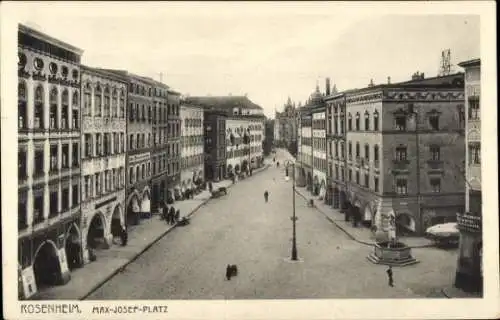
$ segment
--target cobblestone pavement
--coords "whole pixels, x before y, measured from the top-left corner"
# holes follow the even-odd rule
[[[82,298],[132,260],[165,233],[174,228],[162,221],[158,215],[153,215],[152,219],[143,219],[139,225],[129,227],[129,234],[128,245],[124,247],[120,245],[113,244],[108,250],[96,250],[97,260],[71,272],[71,281],[62,286],[56,286],[45,288],[32,297],[33,300],[51,300],[56,299],[73,300]],[[204,204],[210,197],[209,191],[203,191],[192,199],[175,202],[174,207],[180,210],[181,217],[190,215],[197,208]],[[232,184],[228,179],[220,182],[214,183],[214,188],[225,186],[229,188]]]
[[[251,179],[241,181],[229,190],[229,195],[210,202],[200,209],[187,227],[176,228],[89,297],[90,300],[113,299],[228,299],[291,298],[398,298],[439,297],[439,289],[452,283],[456,262],[456,252],[439,250],[434,248],[414,249],[413,253],[421,263],[403,268],[394,268],[395,288],[387,285],[386,267],[372,264],[366,258],[372,248],[352,240],[313,208],[309,208],[301,197],[296,196],[297,238],[299,262],[290,262],[292,226],[290,218],[292,210],[292,182],[283,180],[282,167],[271,169]],[[225,268],[227,264],[238,264],[239,275],[229,281],[225,280]],[[266,189],[270,192],[269,203],[264,202],[263,194]]]

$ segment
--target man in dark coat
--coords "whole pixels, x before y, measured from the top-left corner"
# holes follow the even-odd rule
[[[126,246],[128,241],[128,235],[127,231],[125,227],[122,227],[121,231],[120,236],[122,242],[122,246]]]
[[[226,279],[229,280],[231,279],[231,266],[229,265],[227,265],[226,270]]]
[[[267,204],[268,200],[269,194],[267,190],[264,192],[265,203],[266,202]]]
[[[169,216],[170,220],[169,218],[170,224],[174,225],[172,224],[174,224],[175,214],[175,208],[172,206],[171,205],[169,214],[170,218]]]
[[[178,208],[175,214],[175,222],[179,222],[180,218],[180,211]]]
[[[390,287],[394,287],[393,278],[392,266],[389,266],[389,267],[386,272],[388,276],[388,283]]]

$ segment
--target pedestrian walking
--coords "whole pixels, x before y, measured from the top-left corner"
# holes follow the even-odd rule
[[[226,279],[229,280],[231,279],[231,266],[228,264],[226,268]]]
[[[264,192],[265,203],[266,202],[267,204],[268,200],[269,194],[267,190]]]
[[[120,235],[121,241],[122,242],[122,246],[126,246],[128,242],[128,235],[127,231],[125,227],[122,227]]]
[[[180,221],[180,209],[177,209],[176,213],[175,214],[175,221],[178,222]]]
[[[175,215],[176,211],[174,207],[171,207],[170,211],[171,217],[171,224],[173,225],[175,222]]]
[[[390,287],[394,287],[393,279],[393,275],[392,266],[389,266],[389,267],[386,272],[388,276],[388,284]]]
[[[279,167],[279,160],[277,163],[277,167]]]

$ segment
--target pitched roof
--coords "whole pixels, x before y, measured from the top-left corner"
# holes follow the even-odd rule
[[[245,96],[191,96],[186,98],[186,102],[194,104],[199,105],[206,108],[227,109],[238,108],[240,107],[246,109],[256,109],[263,110],[262,107],[254,103],[249,99]]]

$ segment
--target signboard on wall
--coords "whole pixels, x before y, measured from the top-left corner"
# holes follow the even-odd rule
[[[35,279],[34,275],[33,266],[29,266],[24,269],[23,269],[21,274],[25,298],[29,298],[30,297],[35,293],[37,292],[37,288]]]

